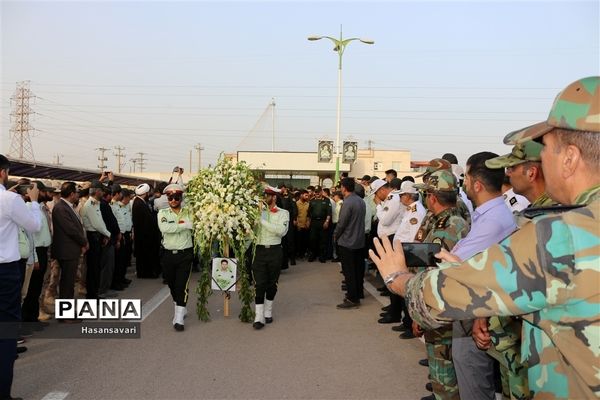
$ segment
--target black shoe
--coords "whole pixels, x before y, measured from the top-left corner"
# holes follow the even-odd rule
[[[273,322],[273,318],[271,317],[265,317],[265,323],[268,324],[272,323]]]
[[[386,287],[384,284],[384,286],[377,288],[377,291],[381,292],[388,291],[387,285]]]
[[[184,325],[176,323],[173,326],[175,330],[181,332],[179,331],[184,331]]]
[[[24,344],[26,341],[27,340],[23,337],[19,337],[17,340],[17,344]]]
[[[384,311],[389,311],[389,310],[391,307],[391,305],[389,305],[382,307],[381,310]]]
[[[434,395],[432,394],[433,395],[429,395],[421,398],[421,400],[434,400],[436,399]]]
[[[410,328],[408,328],[403,325],[400,325],[392,327],[392,330],[396,332],[403,332],[408,330]]]
[[[398,336],[402,339],[410,339],[415,338],[415,337],[412,332],[413,331],[408,330],[404,332]]]
[[[316,258],[311,256],[312,257],[309,257],[307,261],[310,262],[314,262]]]
[[[429,365],[428,359],[422,359],[418,361],[418,364],[424,367],[428,367]]]
[[[378,322],[378,323],[383,324],[387,324],[401,322],[401,319],[397,317],[394,317],[388,314],[386,314],[386,315],[379,319]]]
[[[341,286],[341,290],[344,291],[348,290],[347,289],[347,285],[343,284]]]
[[[364,299],[365,298],[364,293],[360,293],[362,294],[359,294],[359,299]]]
[[[23,353],[27,351],[27,347],[25,346],[18,346],[17,349],[17,354],[19,354]]]
[[[167,279],[164,279],[163,277],[162,283],[164,284],[168,284],[168,283]]]
[[[432,385],[431,381],[430,383],[429,381],[427,384],[426,382],[425,388],[427,391],[432,392],[433,392]]]
[[[351,301],[347,299],[344,299],[344,301],[336,306],[336,308],[341,309],[354,309],[359,307],[360,303],[356,303]]]
[[[322,263],[326,263],[327,262],[326,259],[322,258],[319,258],[319,262]]]
[[[109,288],[112,290],[118,291],[122,291],[126,288],[124,287],[126,286],[122,285],[116,284],[118,285],[113,285]]]
[[[123,279],[123,284],[127,285],[131,284],[132,280],[128,279],[124,278],[126,279]]]
[[[293,266],[297,265],[296,264],[296,260],[295,259],[291,259],[290,261],[290,265]]]
[[[337,258],[332,259],[332,262],[340,262],[341,261],[339,257],[335,257]]]
[[[257,321],[253,323],[253,327],[255,330],[259,330],[263,328],[265,326],[262,322],[258,321]],[[266,319],[265,320],[266,322]]]
[[[390,292],[388,291],[383,291],[385,292],[380,292],[381,297],[382,296],[386,296],[388,297],[390,296]]]
[[[285,270],[289,269],[289,267],[287,264],[283,266],[282,265],[281,270]]]

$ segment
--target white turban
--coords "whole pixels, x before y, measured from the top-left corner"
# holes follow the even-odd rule
[[[139,185],[138,185],[135,190],[135,194],[139,196],[140,196],[149,192],[150,191],[150,187],[148,184],[144,183]]]

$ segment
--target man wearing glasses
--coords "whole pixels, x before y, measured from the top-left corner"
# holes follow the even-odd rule
[[[188,209],[182,206],[183,194],[183,187],[178,184],[170,184],[162,191],[167,197],[169,208],[158,210],[158,223],[162,236],[162,243],[165,250],[161,259],[161,263],[163,267],[163,276],[169,287],[175,305],[173,322],[174,330],[179,331],[184,331],[184,318],[187,313],[186,305],[188,297],[188,285],[191,272],[193,257],[193,248],[192,233],[193,227],[192,216]]]

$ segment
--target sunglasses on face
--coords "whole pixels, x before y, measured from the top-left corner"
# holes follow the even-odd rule
[[[181,201],[182,199],[182,194],[178,193],[174,193],[176,194],[171,194],[167,195],[167,199],[170,201],[176,200],[177,201]]]

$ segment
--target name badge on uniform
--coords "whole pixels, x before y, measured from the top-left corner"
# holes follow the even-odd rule
[[[417,224],[418,221],[417,218],[411,218],[409,221],[411,225],[413,225]]]

